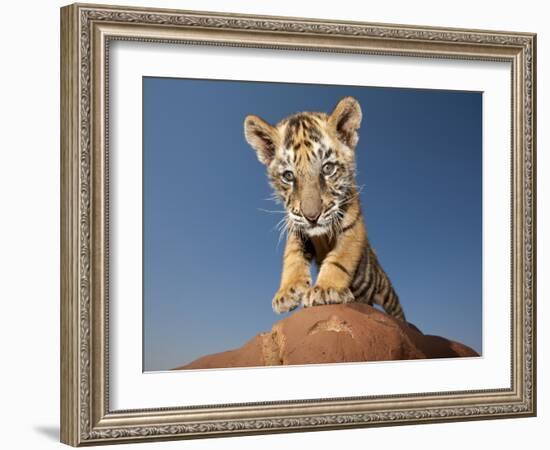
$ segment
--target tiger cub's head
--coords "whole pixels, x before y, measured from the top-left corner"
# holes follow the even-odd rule
[[[347,206],[356,195],[355,174],[355,148],[358,141],[357,131],[361,124],[362,114],[359,103],[353,97],[345,97],[339,102],[330,115],[316,112],[303,112],[292,115],[282,120],[274,127],[256,115],[246,116],[244,128],[246,140],[256,152],[259,161],[266,165],[269,181],[278,197],[285,205],[289,231],[311,236],[330,235],[339,231]]]

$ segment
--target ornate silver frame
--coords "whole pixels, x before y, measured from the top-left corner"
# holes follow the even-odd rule
[[[439,28],[306,19],[75,4],[61,8],[61,401],[61,441],[74,446],[151,440],[206,437],[465,420],[529,416],[536,415],[536,356],[535,315],[536,281],[535,140],[536,34]],[[512,383],[510,388],[480,391],[415,394],[365,398],[327,399],[149,410],[110,411],[108,392],[108,207],[108,112],[106,108],[109,44],[115,39],[265,48],[414,56],[418,57],[508,61],[512,67],[512,306]]]

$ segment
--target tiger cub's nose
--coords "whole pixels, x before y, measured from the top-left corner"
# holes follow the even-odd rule
[[[311,225],[315,225],[320,216],[321,212],[319,211],[303,211],[302,209],[302,214],[308,221]]]

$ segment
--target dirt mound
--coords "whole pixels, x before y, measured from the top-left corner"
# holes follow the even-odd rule
[[[345,362],[378,361],[479,356],[474,350],[460,343],[448,340],[442,337],[425,335],[413,325],[396,319],[368,305],[352,303],[320,306],[300,310],[274,324],[271,331],[257,335],[240,348],[202,357],[174,370],[218,368],[330,363]]]

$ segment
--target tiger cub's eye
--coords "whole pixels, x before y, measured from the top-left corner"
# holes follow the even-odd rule
[[[335,171],[336,167],[334,163],[328,162],[323,165],[322,170],[323,175],[328,176],[332,175]]]
[[[295,178],[293,173],[294,172],[286,170],[288,171],[283,172],[282,175],[283,180],[290,183],[291,182],[293,182]]]

